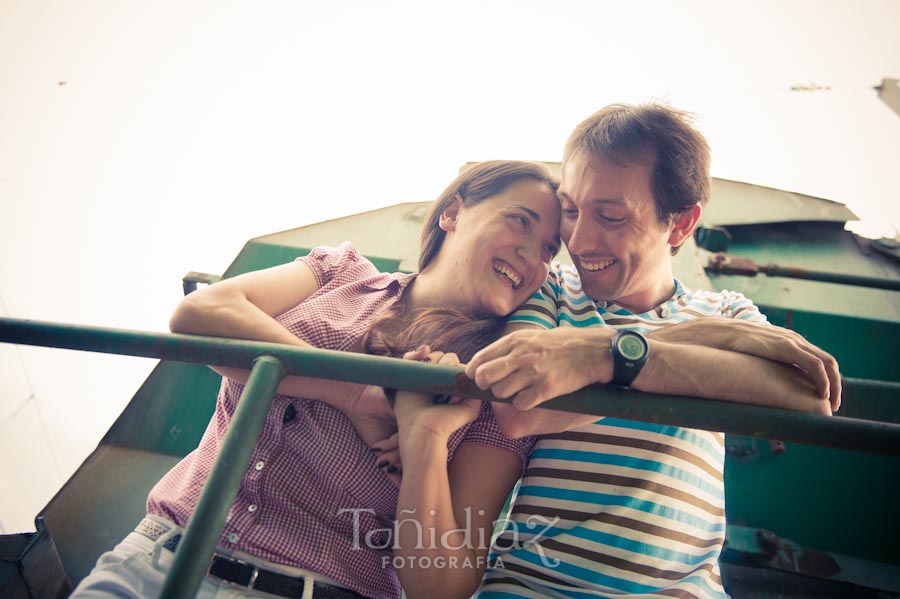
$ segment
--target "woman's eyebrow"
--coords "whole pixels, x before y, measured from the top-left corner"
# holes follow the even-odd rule
[[[524,206],[518,205],[514,205],[510,208],[521,210],[527,213],[535,220],[539,222],[542,220],[540,214]]]

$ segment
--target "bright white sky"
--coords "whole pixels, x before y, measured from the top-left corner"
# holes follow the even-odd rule
[[[885,77],[900,77],[900,3],[889,1],[618,2],[565,0],[336,2],[275,1],[0,0],[0,315],[162,331],[181,294],[180,278],[190,269],[221,274],[249,238],[396,203],[432,199],[466,161],[496,158],[558,160],[568,131],[589,113],[610,102],[660,99],[695,112],[714,149],[713,175],[846,202],[863,220],[856,229],[871,237],[894,236],[900,226],[900,120],[872,90]],[[0,345],[0,533],[33,529],[31,519],[95,446],[153,366],[153,361]],[[792,85],[829,87],[816,92],[791,92]]]

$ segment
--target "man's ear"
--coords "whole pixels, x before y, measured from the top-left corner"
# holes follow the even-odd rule
[[[459,193],[456,193],[440,215],[439,224],[440,228],[447,232],[455,230],[456,222],[459,211],[462,205],[462,198]]]
[[[698,223],[702,212],[702,204],[696,203],[689,209],[675,216],[670,231],[668,243],[672,248],[680,247],[685,240],[691,235]]]

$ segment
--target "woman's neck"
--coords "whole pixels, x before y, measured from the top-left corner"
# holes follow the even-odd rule
[[[418,274],[414,280],[410,282],[400,301],[403,302],[403,311],[408,312],[415,310],[431,308],[459,308],[459,292],[453,289],[454,281],[443,276],[433,269],[426,269]]]

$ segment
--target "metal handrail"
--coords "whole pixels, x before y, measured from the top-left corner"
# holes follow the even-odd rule
[[[252,363],[251,372],[215,462],[181,540],[160,597],[196,596],[250,459],[280,381],[287,373],[442,394],[446,393],[497,401],[489,392],[481,391],[457,368],[337,351],[301,348],[277,344],[206,337],[156,333],[5,318],[0,318],[0,342],[14,343],[128,355],[246,368]],[[711,400],[633,392],[615,392],[602,387],[589,387],[543,404],[550,408],[719,431],[891,455],[900,455],[900,424],[805,414],[792,411]],[[851,385],[872,383],[846,381]]]
[[[354,353],[212,337],[159,333],[7,318],[0,318],[0,342],[14,343],[147,357],[248,369],[257,357],[268,354],[282,361],[288,374],[384,386],[440,394],[451,394],[494,401],[509,402],[480,389],[458,368]],[[622,392],[608,390],[605,386],[590,386],[546,402],[540,407],[640,421],[717,431],[740,435],[878,454],[900,455],[900,424],[841,417],[829,417],[776,408],[722,401],[634,391]],[[860,395],[867,387],[891,388],[900,399],[900,383],[844,378],[844,391]]]
[[[281,361],[270,356],[262,356],[256,359],[216,459],[177,549],[175,558],[160,595],[162,599],[179,596],[192,597],[196,595],[225,524],[228,512],[233,503],[263,427],[278,385],[286,372]]]

